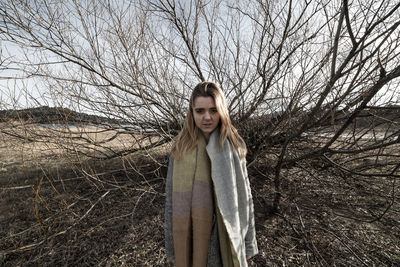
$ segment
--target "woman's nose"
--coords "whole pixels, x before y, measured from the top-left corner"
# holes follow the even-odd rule
[[[211,119],[211,116],[209,112],[205,112],[205,117],[204,118],[208,120],[209,119]]]

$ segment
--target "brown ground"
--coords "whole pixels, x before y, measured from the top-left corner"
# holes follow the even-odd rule
[[[126,157],[103,161],[90,160],[44,143],[25,143],[1,135],[0,157],[0,266],[164,266],[165,256],[163,233],[164,181],[168,154],[162,151],[136,154]],[[270,215],[269,210],[274,192],[270,162],[260,160],[248,170],[254,199],[257,236],[260,253],[250,261],[252,266],[309,266],[313,265],[328,266],[400,266],[400,229],[399,181],[383,177],[354,177],[325,166],[320,161],[300,162],[294,167],[283,170],[283,197],[279,214]]]

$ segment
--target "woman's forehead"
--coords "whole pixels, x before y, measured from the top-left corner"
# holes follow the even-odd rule
[[[193,104],[194,108],[212,108],[216,106],[215,103],[214,99],[210,96],[205,97],[203,96],[199,96],[194,99],[194,103]]]

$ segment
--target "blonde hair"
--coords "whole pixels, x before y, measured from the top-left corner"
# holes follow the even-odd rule
[[[197,84],[193,91],[190,99],[189,106],[183,128],[177,137],[172,148],[172,154],[175,159],[180,159],[186,152],[190,151],[194,148],[201,133],[201,131],[195,124],[193,114],[193,110],[194,102],[197,97],[211,97],[214,99],[217,111],[220,116],[220,120],[219,124],[220,130],[220,144],[223,146],[227,138],[238,152],[238,153],[241,158],[245,158],[247,150],[245,143],[241,136],[238,133],[237,129],[232,125],[224,94],[217,84],[210,82],[202,82]]]

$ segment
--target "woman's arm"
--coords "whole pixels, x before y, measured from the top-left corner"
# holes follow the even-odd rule
[[[165,212],[165,225],[164,229],[165,233],[165,242],[166,254],[166,258],[170,261],[174,259],[173,233],[172,228],[172,187],[173,165],[173,159],[170,155],[168,169],[166,180],[166,185],[165,189],[166,193]]]

